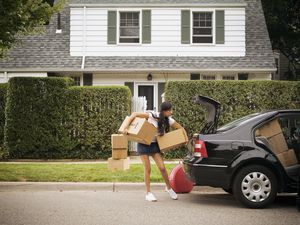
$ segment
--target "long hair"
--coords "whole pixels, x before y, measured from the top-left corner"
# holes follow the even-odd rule
[[[164,116],[163,111],[167,111],[172,109],[172,107],[171,103],[167,102],[163,102],[160,106],[159,117],[157,118],[158,120],[158,134],[161,135],[165,135],[163,134],[169,132],[170,128],[169,122],[169,118]]]

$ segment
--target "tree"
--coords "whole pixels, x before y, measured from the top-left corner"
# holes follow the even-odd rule
[[[300,59],[300,0],[262,0],[262,3],[269,33],[273,49],[277,49],[278,50],[287,57],[290,62],[290,79],[297,79],[297,69],[299,69]]]
[[[51,18],[53,14],[60,11],[63,7],[65,0],[58,0],[54,5],[54,0],[0,0],[0,58],[4,57],[9,49],[19,42],[19,35],[26,35],[40,33],[44,31],[44,26]]]

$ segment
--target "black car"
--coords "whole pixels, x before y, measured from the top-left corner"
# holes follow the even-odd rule
[[[246,206],[252,208],[261,208],[265,207],[273,201],[277,194],[282,192],[293,193],[297,192],[300,163],[300,109],[296,110],[276,110],[252,114],[239,119],[218,128],[218,121],[220,113],[220,103],[210,98],[202,96],[195,96],[194,102],[207,108],[208,114],[206,124],[199,134],[194,134],[193,138],[188,142],[189,154],[183,159],[184,170],[188,178],[193,181],[196,186],[210,186],[223,188],[226,192],[234,194],[237,200]]]

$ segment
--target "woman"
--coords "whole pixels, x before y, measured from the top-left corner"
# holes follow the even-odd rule
[[[151,193],[150,188],[150,180],[151,166],[149,156],[152,156],[156,164],[159,169],[164,180],[166,184],[166,188],[165,189],[169,194],[172,199],[176,200],[178,199],[177,195],[173,190],[170,185],[168,174],[166,169],[164,163],[160,150],[155,137],[152,141],[151,145],[147,145],[138,143],[137,148],[137,152],[141,159],[143,163],[144,167],[144,178],[146,189],[146,200],[152,202],[157,200],[153,193]],[[139,117],[148,119],[148,123],[149,122],[154,125],[157,129],[157,135],[163,135],[170,130],[170,127],[177,129],[182,129],[185,131],[181,125],[179,124],[171,117],[172,113],[172,105],[168,102],[163,102],[160,107],[160,112],[140,113],[135,112],[131,114],[130,119],[127,126],[128,127],[135,117]],[[125,129],[125,133],[127,133],[127,129]]]

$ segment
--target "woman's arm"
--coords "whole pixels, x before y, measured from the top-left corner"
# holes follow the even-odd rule
[[[124,130],[124,133],[127,134],[128,130],[128,128],[131,123],[134,119],[136,117],[145,118],[149,118],[149,114],[147,113],[145,113],[133,112],[130,116],[125,127],[127,128]]]

